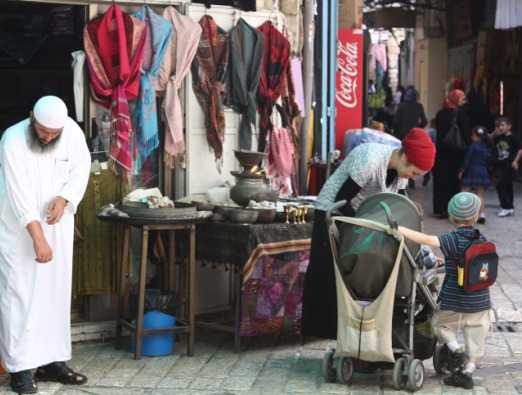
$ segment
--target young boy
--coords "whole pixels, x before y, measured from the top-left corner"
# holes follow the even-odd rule
[[[522,156],[522,150],[518,139],[512,133],[512,124],[508,117],[502,117],[497,119],[495,131],[490,136],[493,141],[494,149],[496,157],[495,164],[495,172],[498,178],[496,187],[500,202],[501,209],[497,215],[503,217],[514,215],[513,194],[513,183],[515,175],[515,171],[518,171],[518,164]]]
[[[472,239],[476,236],[476,231],[473,226],[477,221],[479,217],[481,202],[477,195],[467,192],[461,192],[453,197],[448,204],[448,215],[457,229],[441,236],[431,236],[402,227],[398,229],[405,237],[418,243],[440,248],[445,258],[445,276],[441,291],[439,295],[440,310],[435,313],[432,322],[435,333],[439,341],[444,344],[441,352],[448,357],[448,367],[452,374],[444,379],[444,384],[469,389],[473,388],[472,375],[480,358],[484,355],[485,341],[490,325],[490,310],[491,306],[489,288],[469,292],[458,286],[457,279],[457,263],[463,256]],[[458,329],[463,329],[465,347],[463,349],[456,338]],[[481,240],[485,239],[480,235]]]

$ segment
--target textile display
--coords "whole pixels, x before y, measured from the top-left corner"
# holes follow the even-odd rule
[[[80,50],[72,52],[72,66],[74,78],[73,86],[75,106],[76,118],[77,122],[83,122],[84,114],[84,78],[85,52]]]
[[[495,25],[495,29],[511,29],[516,28],[522,26],[522,3],[518,0],[497,0],[496,10]]]
[[[246,150],[251,150],[252,138],[252,127],[255,126],[256,120],[257,108],[256,97],[258,89],[261,70],[261,64],[264,48],[263,34],[252,27],[245,20],[241,18],[233,29],[229,32],[230,60],[230,79],[228,87],[229,93],[228,101],[231,106],[242,115],[239,130],[239,148]]]
[[[273,126],[271,119],[273,108],[276,102],[280,97],[286,85],[287,74],[290,62],[290,44],[284,35],[275,28],[271,21],[267,21],[257,29],[263,34],[265,47],[261,67],[261,73],[258,94],[258,110],[260,114],[259,131],[259,143],[258,150],[264,152],[266,146],[268,133],[272,130]]]
[[[78,209],[75,219],[75,223],[79,233],[79,237],[75,242],[74,249],[73,292],[74,296],[104,294],[116,291],[116,269],[121,262],[122,238],[115,225],[100,221],[96,217],[96,213],[104,206],[112,202],[121,200],[124,194],[121,184],[111,170],[103,170],[98,174],[91,174],[84,198]]]
[[[300,114],[298,115],[305,116],[304,87],[302,69],[302,60],[298,57],[293,57],[290,64],[291,76],[295,92],[295,100],[298,106]]]
[[[179,91],[183,81],[190,70],[190,66],[196,54],[202,31],[201,25],[192,20],[190,17],[182,15],[173,7],[167,7],[164,11],[163,16],[170,22],[173,29],[171,42],[166,51],[165,58],[158,75],[156,90],[165,93],[165,98],[163,104],[163,110],[165,115],[166,123],[165,151],[167,158],[167,162],[172,166],[174,162],[173,158],[185,152],[185,146],[183,130],[183,120],[182,107],[179,95]]]
[[[205,114],[207,131],[207,141],[212,148],[220,171],[222,162],[225,121],[223,103],[226,87],[229,56],[229,45],[227,33],[219,27],[211,16],[206,15],[201,18],[199,23],[202,28],[202,33],[196,55],[191,67],[194,93]]]
[[[153,85],[153,81],[157,76],[165,55],[167,49],[170,45],[172,30],[171,24],[164,18],[153,11],[149,6],[145,5],[132,15],[136,18],[146,23],[147,29],[141,73],[140,88],[139,95],[135,104],[135,110],[132,117],[136,131],[136,135],[135,139],[137,148],[137,155],[134,169],[136,174],[142,167],[144,162],[154,150],[158,148],[160,140],[159,136],[156,101],[156,93]]]
[[[147,30],[146,23],[124,13],[118,5],[114,4],[109,8],[105,14],[90,21],[84,29],[84,44],[90,80],[90,85],[94,101],[111,110],[112,118],[115,124],[116,137],[111,149],[111,158],[128,171],[132,171],[132,164],[134,153],[132,149],[133,129],[130,117],[129,101],[138,98],[140,83],[140,71],[142,66]]]
[[[241,336],[255,336],[285,332],[300,334],[302,307],[302,298],[304,279],[309,260],[309,250],[286,252],[274,255],[261,256],[255,263],[254,268],[249,278],[244,280],[242,289],[241,302],[242,309],[241,314],[240,332]]]

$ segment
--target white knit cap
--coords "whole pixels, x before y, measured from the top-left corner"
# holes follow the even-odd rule
[[[39,99],[34,106],[33,111],[34,117],[38,123],[47,128],[52,129],[60,129],[65,126],[68,115],[68,111],[64,102],[59,98],[55,96],[44,96]]]

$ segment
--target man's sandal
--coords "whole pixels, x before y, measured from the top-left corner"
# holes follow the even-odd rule
[[[20,394],[33,394],[38,392],[38,389],[34,380],[31,370],[26,370],[14,373],[10,373],[10,384],[11,388],[15,393]]]
[[[44,381],[58,382],[65,385],[81,385],[87,383],[87,376],[75,372],[70,368],[63,362],[55,362],[50,364],[40,367],[36,370],[35,379],[38,381],[46,382]]]

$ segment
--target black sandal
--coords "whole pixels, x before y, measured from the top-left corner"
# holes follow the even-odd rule
[[[18,394],[33,394],[38,392],[38,389],[34,380],[31,370],[27,370],[14,373],[10,373],[10,379],[11,377],[10,383],[11,389]]]
[[[50,364],[40,367],[36,370],[35,377],[36,381],[45,381],[58,382],[65,385],[82,385],[87,383],[87,376],[75,372],[64,363],[66,362],[55,362]]]

